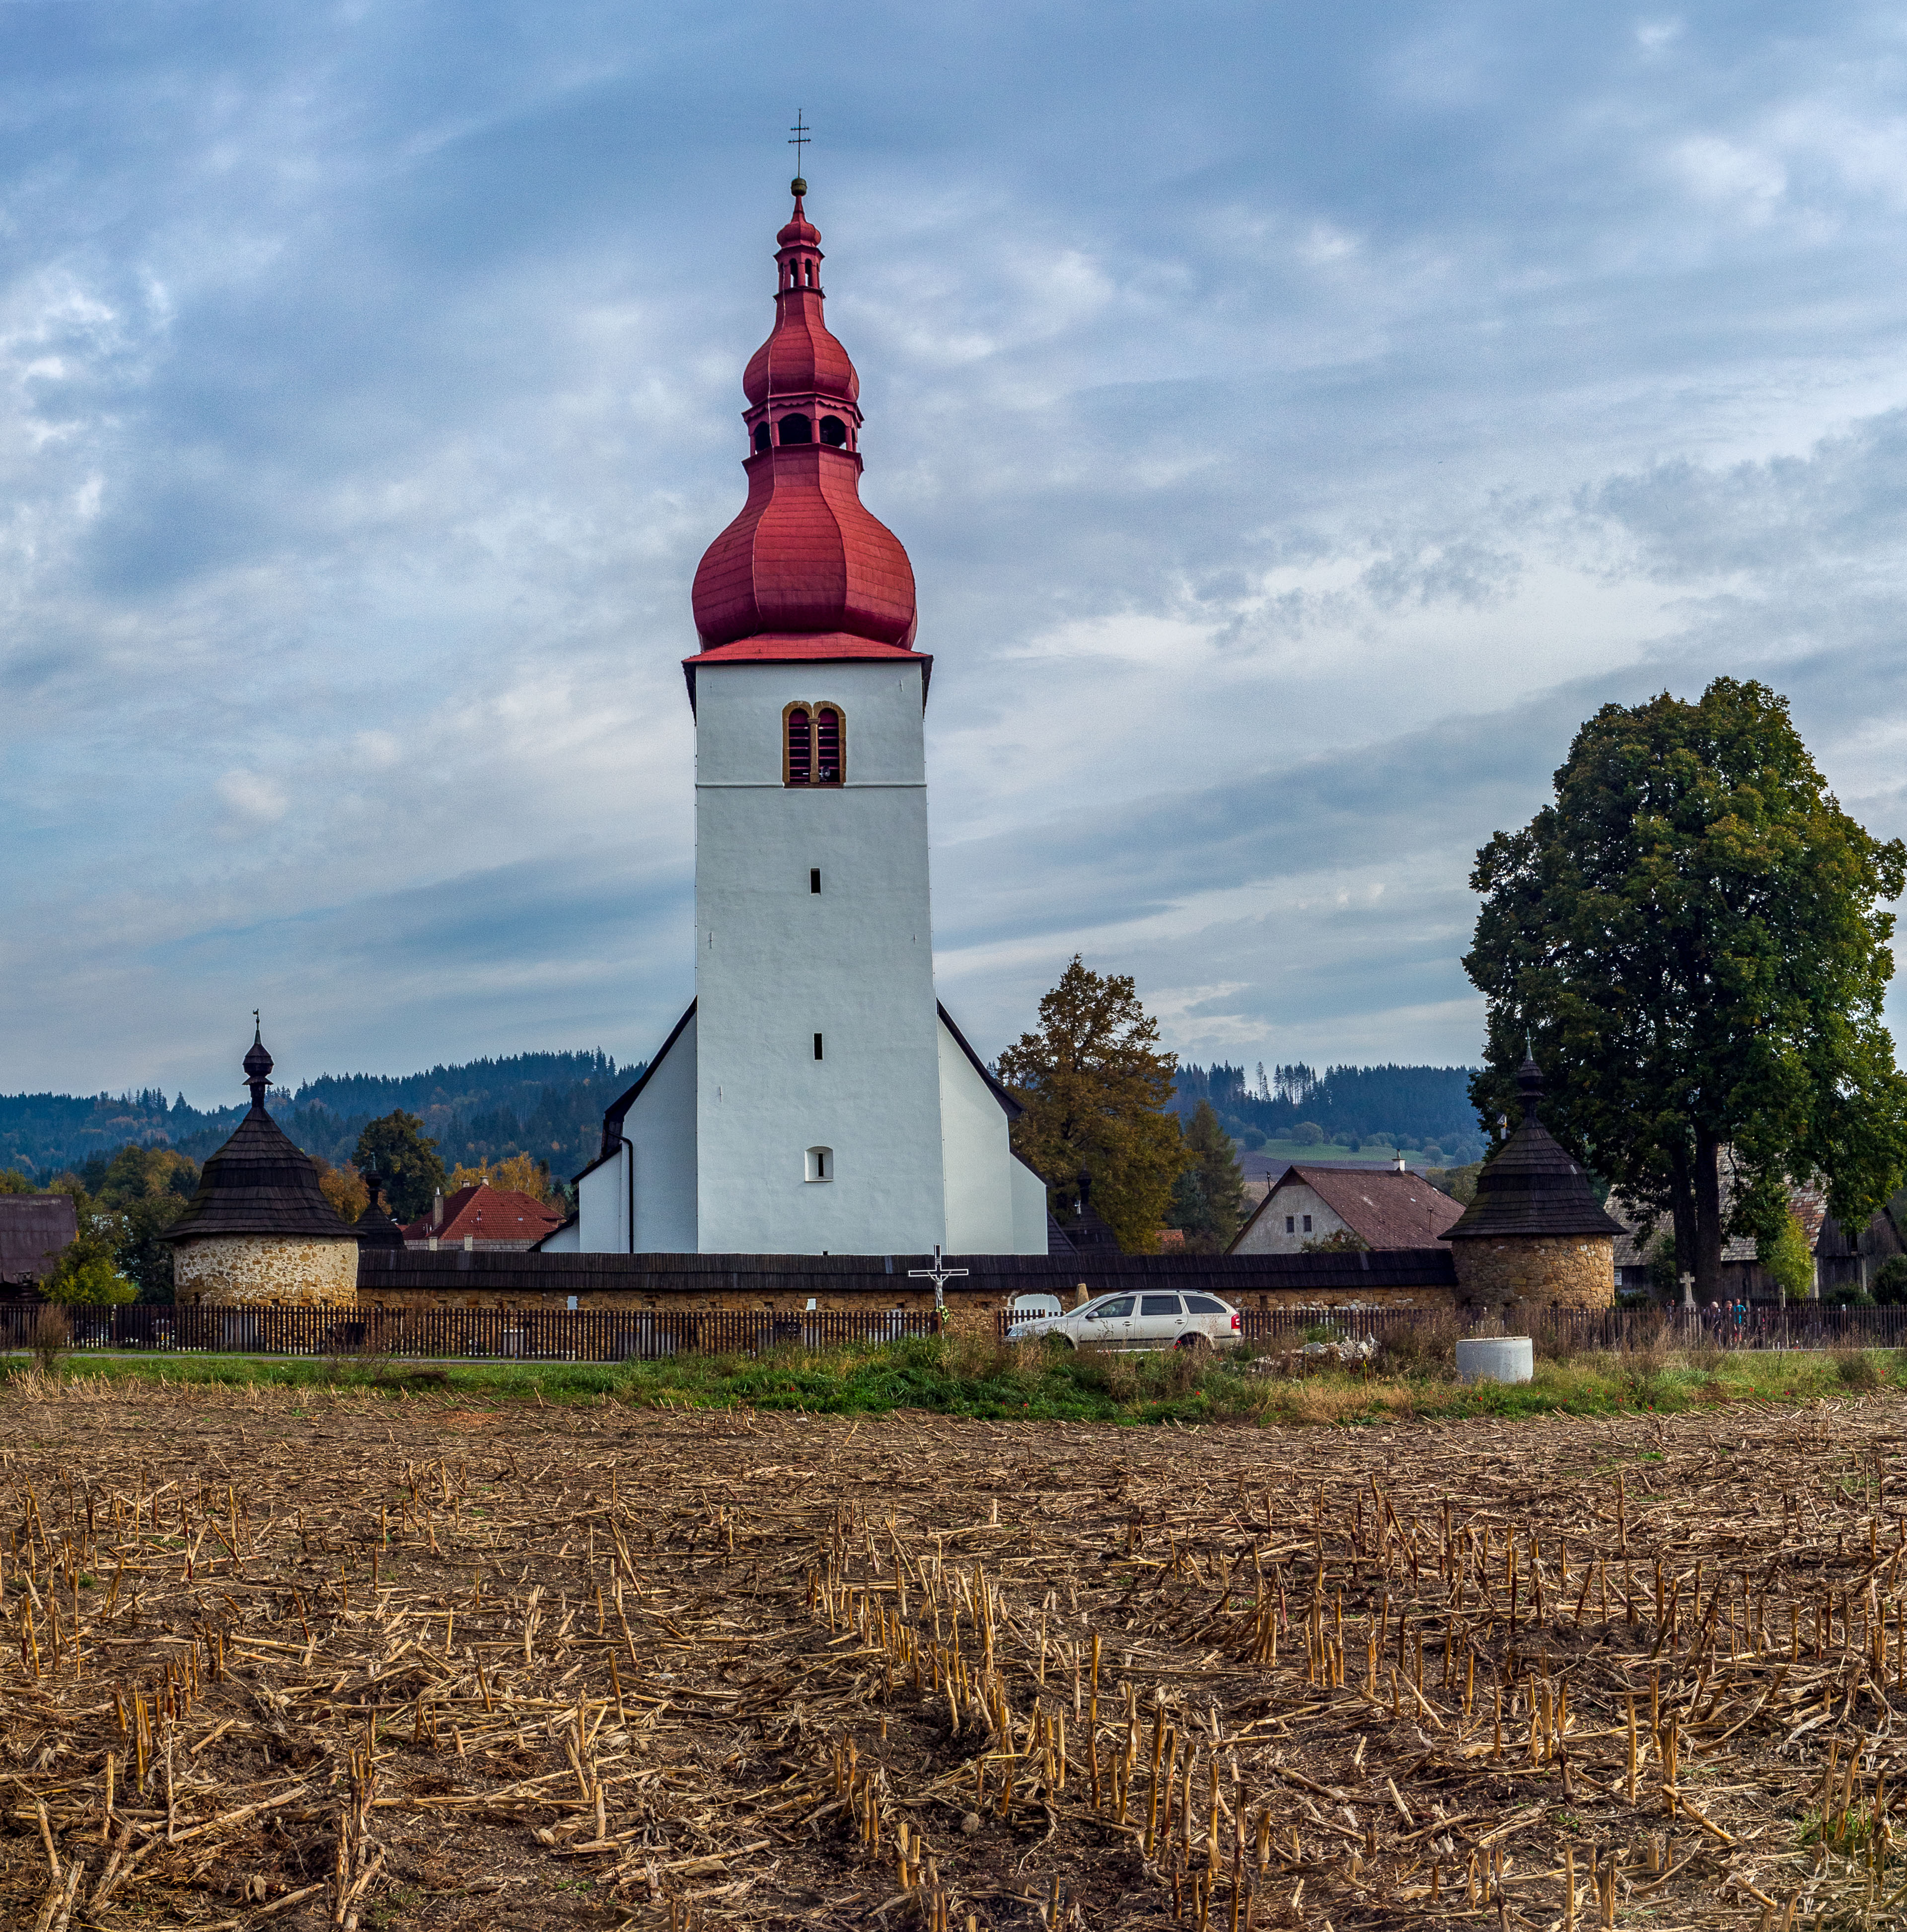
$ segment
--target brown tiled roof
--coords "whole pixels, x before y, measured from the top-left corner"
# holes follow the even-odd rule
[[[480,1182],[460,1190],[444,1198],[443,1220],[438,1223],[428,1214],[403,1228],[406,1243],[423,1243],[434,1237],[446,1244],[458,1245],[468,1236],[479,1242],[537,1240],[561,1226],[564,1216],[520,1191],[497,1189]]]
[[[1234,1240],[1233,1249],[1259,1216],[1272,1211],[1281,1189],[1293,1180],[1306,1186],[1374,1251],[1423,1249],[1437,1239],[1462,1214],[1462,1206],[1414,1172],[1374,1166],[1365,1168],[1293,1163],[1286,1168]]]
[[[0,1281],[12,1283],[44,1280],[52,1270],[59,1252],[77,1237],[77,1216],[72,1197],[62,1193],[0,1196]]]

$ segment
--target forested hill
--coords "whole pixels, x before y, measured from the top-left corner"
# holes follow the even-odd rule
[[[1182,1118],[1188,1118],[1200,1099],[1209,1099],[1232,1137],[1254,1147],[1263,1138],[1286,1139],[1306,1123],[1321,1128],[1324,1141],[1354,1146],[1383,1136],[1398,1147],[1437,1147],[1454,1165],[1481,1158],[1485,1141],[1467,1096],[1470,1068],[1420,1066],[1332,1066],[1322,1074],[1302,1064],[1253,1070],[1217,1062],[1208,1068],[1188,1064],[1177,1070],[1175,1105]]]
[[[435,1068],[408,1076],[322,1076],[293,1090],[274,1089],[267,1100],[275,1118],[304,1150],[338,1163],[347,1158],[367,1121],[400,1108],[422,1117],[447,1167],[528,1151],[565,1180],[596,1154],[604,1107],[641,1071],[598,1052],[534,1053]],[[243,1114],[244,1105],[205,1111],[152,1090],[89,1097],[53,1094],[0,1096],[0,1164],[43,1179],[129,1143],[168,1144],[201,1161],[227,1137]]]

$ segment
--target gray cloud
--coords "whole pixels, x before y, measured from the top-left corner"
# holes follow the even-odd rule
[[[1177,1045],[1200,1056],[1463,1058],[1477,1028],[1461,970],[1475,845],[1539,802],[1575,724],[1599,702],[1749,672],[1782,687],[1843,798],[1886,830],[1900,827],[1902,292],[1889,277],[1906,199],[1890,24],[1854,6],[1695,6],[1656,22],[1518,5],[1128,10],[970,8],[954,16],[809,10],[413,6],[278,13],[214,4],[8,8],[0,126],[0,675],[10,1088],[149,1079],[223,1092],[234,1016],[268,992],[293,1060],[389,1069],[535,1043],[645,1052],[684,995],[690,736],[679,674],[695,560],[739,503],[739,370],[764,331],[791,85],[822,136],[811,162],[835,322],[863,374],[868,500],[910,546],[937,668],[930,721],[939,934],[948,996],[984,1046],[1014,1033],[1072,950],[1139,973]]]

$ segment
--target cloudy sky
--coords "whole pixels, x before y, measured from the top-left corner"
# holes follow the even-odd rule
[[[1819,1],[1644,10],[1501,4],[704,4],[17,2],[0,4],[0,1090],[159,1085],[229,1100],[252,1006],[291,1078],[547,1047],[650,1052],[692,990],[689,584],[700,551],[740,506],[740,370],[766,330],[795,107],[816,130],[806,168],[827,256],[830,318],[862,372],[866,500],[909,547],[935,674],[928,723],[942,997],[990,1053],[1020,1029],[1070,954],[1134,974],[1176,1048],[1198,1060],[1472,1060],[1481,1011],[1462,974],[1473,848],[1540,804],[1575,725],[1599,704],[1751,674],[1781,688],[1845,806],[1877,831],[1904,832],[1907,26],[1899,9]]]

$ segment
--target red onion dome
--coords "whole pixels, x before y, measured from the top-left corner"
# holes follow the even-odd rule
[[[749,459],[749,495],[742,512],[704,553],[694,581],[693,606],[697,630],[705,650],[764,633],[842,633],[904,649],[911,644],[916,629],[915,586],[910,562],[900,542],[860,504],[857,494],[859,459],[814,443],[803,447],[779,448]]]
[[[707,550],[695,575],[692,606],[704,650],[763,635],[836,634],[905,649],[917,627],[912,568],[900,542],[860,502],[858,377],[845,350],[824,326],[818,231],[806,218],[797,181],[794,217],[778,233],[776,313],[773,331],[746,366],[749,496],[740,514]]]

